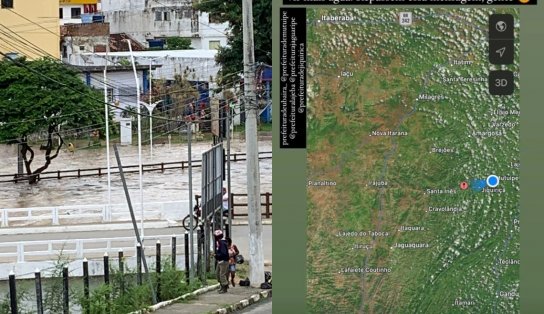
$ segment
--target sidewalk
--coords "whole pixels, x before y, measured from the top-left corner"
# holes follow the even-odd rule
[[[218,293],[219,285],[210,286],[205,292],[192,298],[187,294],[175,303],[159,308],[154,312],[161,314],[207,314],[211,313],[218,314],[231,313],[235,311],[240,310],[250,305],[272,297],[272,290],[267,290],[248,287],[241,287],[237,285],[236,287],[230,287],[227,293],[221,294]]]

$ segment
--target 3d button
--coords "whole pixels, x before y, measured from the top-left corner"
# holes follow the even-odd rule
[[[511,95],[514,91],[514,76],[512,71],[490,71],[489,76],[489,91],[491,95]]]

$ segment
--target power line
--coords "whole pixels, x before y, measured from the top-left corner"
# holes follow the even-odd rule
[[[4,25],[0,23],[0,27],[1,26],[13,34],[13,35],[8,34],[3,31],[0,31],[5,35],[6,35],[12,39],[24,44],[25,45],[30,47],[36,51],[40,54],[43,53],[47,55],[51,55],[50,54],[38,46],[22,37],[20,35]],[[15,38],[13,37],[16,36],[20,39]]]
[[[3,33],[12,39],[25,45],[30,47],[39,52],[44,52],[42,53],[49,54],[38,47],[32,43],[25,39],[21,37],[2,24],[0,24],[2,26],[10,31],[20,38],[20,39],[15,38],[11,35],[7,34],[6,33],[2,31],[2,33]],[[120,84],[117,86],[109,84],[105,84],[105,85],[111,89],[121,89],[121,85]],[[104,85],[103,81],[94,76],[91,76],[91,80],[93,79]],[[200,95],[200,91],[198,91],[198,86],[200,85],[207,84],[207,82],[202,82],[204,83],[198,83],[196,89],[196,93],[197,91]],[[135,86],[131,85],[126,85],[127,88],[132,88]],[[116,95],[119,97],[125,96],[129,96],[131,95]],[[224,88],[230,84],[226,85],[223,85],[222,88]],[[236,84],[236,82],[232,82],[232,85]],[[31,45],[35,47],[34,48],[29,46]],[[72,65],[68,65],[68,66],[73,67]],[[136,94],[132,95],[132,96],[136,96]],[[192,90],[187,90],[190,91],[194,91]]]
[[[8,122],[3,122],[2,125],[16,124],[33,122],[40,121],[47,118],[40,118],[38,119],[33,119]],[[64,114],[56,116],[58,118],[71,116],[76,115],[83,114],[96,111],[100,111],[99,110],[93,109],[92,110],[73,112],[75,113]],[[185,104],[183,103],[193,98],[189,98],[182,100],[179,102],[175,102],[169,105],[171,105],[176,106],[174,105]],[[168,114],[169,112],[173,112],[180,108],[173,108],[171,109],[161,111],[162,114]],[[234,96],[240,96],[240,92],[234,94]],[[203,99],[208,99],[212,98],[208,96]],[[75,129],[84,128],[87,126],[82,126],[84,127],[75,128]],[[144,115],[142,116],[148,116],[149,118],[149,115],[142,114]],[[206,120],[202,120],[202,122],[207,122]],[[121,108],[115,107],[119,110]],[[204,115],[208,117],[209,114]],[[212,121],[211,118],[210,121]],[[174,120],[177,121],[179,120]]]
[[[42,26],[22,15],[18,13],[12,9],[8,9],[6,10],[20,17],[29,22],[38,26],[42,29],[43,29],[48,32],[52,34],[61,39],[63,38],[58,34]]]
[[[10,10],[9,11],[30,22],[31,23],[36,25],[54,35],[62,39],[63,38],[59,35],[30,20],[22,15],[14,11]],[[94,53],[90,53],[93,55],[100,56],[98,57],[105,59],[107,63],[109,61],[115,64],[120,64],[119,62],[115,62],[112,60],[108,60],[108,58],[102,55]],[[36,51],[41,51],[55,59],[57,58],[53,56],[46,52],[40,48],[40,49]],[[14,33],[14,32],[7,27],[3,25],[1,25],[5,28]],[[158,1],[157,2],[164,5],[166,5],[165,4]],[[31,44],[28,40],[23,39]],[[239,73],[231,73],[235,75]],[[249,66],[255,66],[255,64],[251,65]],[[208,68],[208,65],[204,67]],[[81,69],[77,69],[80,70],[81,72]],[[222,77],[225,78],[226,76]],[[112,87],[111,84],[110,87]]]
[[[22,43],[23,44],[37,51],[40,51],[45,52],[27,40],[21,37],[8,28],[6,27],[2,24],[0,24],[1,25],[5,28],[19,37],[21,39],[14,38],[13,36],[6,33],[2,31],[3,34],[8,36],[10,38],[16,42]],[[120,86],[110,85],[112,84],[106,84],[106,86],[112,88],[110,89],[118,88],[118,90]],[[232,84],[234,86],[236,83],[236,81],[229,84],[221,86],[223,88]],[[104,84],[103,82],[95,77],[91,76],[91,78],[95,80]],[[115,106],[115,108],[119,110],[124,111],[124,109],[123,108],[119,108]],[[57,81],[58,84],[65,85],[61,83]],[[196,92],[200,93],[200,91],[198,91],[198,86]],[[112,107],[112,105],[108,103],[108,106]],[[33,47],[29,45],[33,45],[35,47]],[[68,65],[72,67],[74,66]],[[7,58],[10,60],[12,59]],[[29,69],[28,67],[25,68]],[[31,51],[33,50],[28,50]],[[201,83],[204,84],[206,83]]]
[[[75,89],[55,80],[55,79],[49,77],[41,73],[36,71],[24,64],[22,64],[16,60],[13,60],[7,57],[7,55],[1,52],[0,52],[6,59],[18,64],[18,65],[22,66],[28,70],[56,83],[64,86],[79,93],[84,93],[81,91],[75,90]],[[176,120],[165,118],[158,116],[154,116],[157,120],[169,122],[177,122],[175,123],[184,122],[181,120]],[[226,118],[211,119],[207,120],[199,120],[199,122],[208,122],[225,120]],[[124,112],[129,112],[131,111],[123,108],[118,108],[108,103],[106,103],[109,108],[113,107],[120,110]],[[103,104],[105,102],[98,100],[93,97],[84,94],[85,97],[89,97],[94,100]],[[149,117],[150,115],[140,113],[140,116]],[[133,115],[137,115],[137,113],[132,113]],[[102,110],[95,110],[98,111]],[[242,114],[242,112],[239,113]]]

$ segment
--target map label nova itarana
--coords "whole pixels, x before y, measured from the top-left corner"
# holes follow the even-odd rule
[[[280,88],[282,121],[282,148],[307,146],[307,198],[308,202],[307,277],[307,313],[520,313],[519,286],[520,248],[519,223],[519,53],[515,51],[512,63],[500,65],[500,71],[511,71],[516,86],[510,95],[491,95],[488,76],[498,67],[490,62],[488,45],[490,22],[500,23],[502,16],[513,37],[513,50],[519,50],[519,13],[517,8],[496,6],[462,8],[340,8],[323,6],[302,11],[282,11],[282,80]],[[301,69],[300,47],[306,49],[305,72],[306,103],[301,105],[299,80],[293,83],[288,80]],[[291,126],[289,116],[301,106],[305,108],[304,114],[294,118],[306,125],[307,141],[291,134],[302,134],[299,128]],[[301,25],[305,27],[305,43],[299,34]],[[296,93],[290,94],[294,83]]]

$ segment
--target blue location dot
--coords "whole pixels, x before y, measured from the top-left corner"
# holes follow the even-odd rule
[[[499,184],[499,180],[498,176],[494,175],[489,175],[486,180],[486,184],[490,187],[493,188],[498,186]]]

